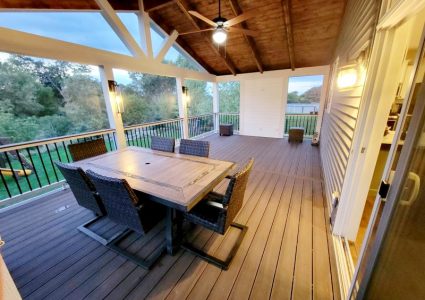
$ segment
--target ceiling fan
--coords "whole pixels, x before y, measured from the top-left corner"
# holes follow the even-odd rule
[[[209,19],[196,11],[189,11],[187,12],[206,23],[213,27],[210,28],[193,31],[182,33],[179,35],[184,35],[203,32],[209,31],[213,31],[212,39],[218,44],[222,44],[227,40],[227,36],[228,32],[233,33],[241,33],[252,36],[258,34],[254,31],[246,29],[231,27],[232,26],[242,22],[256,15],[256,13],[254,10],[248,11],[229,20],[221,16],[221,1],[219,0],[219,8],[218,17],[212,20]]]

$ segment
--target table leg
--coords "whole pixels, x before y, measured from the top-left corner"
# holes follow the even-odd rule
[[[168,254],[173,255],[177,252],[180,246],[182,237],[182,225],[183,217],[181,212],[177,211],[170,207],[167,207],[166,222],[166,248]]]

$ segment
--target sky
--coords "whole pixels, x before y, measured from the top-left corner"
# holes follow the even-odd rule
[[[80,13],[70,12],[47,12],[43,13],[29,12],[0,12],[0,27],[4,27],[30,33],[96,48],[127,55],[131,54],[99,12],[84,12]],[[140,44],[140,38],[136,14],[132,13],[118,13],[119,17],[136,40]],[[151,33],[154,55],[158,53],[164,38],[151,28]],[[117,82],[126,84],[130,82],[127,72],[121,71],[114,72]],[[173,61],[179,54],[177,50],[172,47],[164,58]],[[8,55],[0,52],[0,60],[4,59]],[[93,75],[98,77],[97,66]]]
[[[289,78],[288,89],[288,93],[296,91],[299,93],[297,94],[302,94],[309,89],[313,87],[317,87],[322,85],[323,81],[323,75],[315,75],[313,76],[301,76],[291,77]]]

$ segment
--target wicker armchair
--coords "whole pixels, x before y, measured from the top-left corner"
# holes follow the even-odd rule
[[[161,247],[148,259],[141,259],[119,247],[118,244],[132,232],[136,232],[140,234],[145,235],[163,219],[165,215],[165,207],[161,205],[151,201],[140,199],[131,188],[125,179],[120,179],[112,178],[100,175],[88,169],[87,174],[92,181],[95,187],[102,199],[109,219],[128,228],[124,233],[108,244],[108,247],[131,260],[144,268],[149,269],[162,253],[165,248]]]
[[[68,149],[70,153],[73,160],[73,161],[77,161],[96,156],[103,154],[107,152],[107,149],[104,141],[103,138],[93,140],[79,143],[75,144],[70,144],[68,145]]]
[[[96,190],[91,180],[81,168],[66,164],[55,162],[56,165],[65,178],[79,205],[88,209],[94,212],[96,216],[95,218],[79,226],[78,230],[105,245],[115,238],[118,234],[108,240],[89,229],[89,226],[98,221],[106,215],[106,211],[101,199]]]
[[[248,227],[232,222],[243,205],[243,200],[249,175],[253,166],[254,160],[251,158],[244,168],[234,175],[230,177],[230,181],[225,194],[223,195],[213,192],[209,193],[204,199],[190,211],[185,214],[185,219],[192,223],[200,225],[223,235],[229,227],[239,228],[242,232],[225,261],[221,260],[206,253],[190,244],[185,242],[182,247],[216,265],[223,269],[227,270],[242,241]]]
[[[180,143],[179,153],[182,154],[192,155],[204,157],[209,157],[209,149],[210,145],[208,141],[200,141],[194,140],[182,139]]]
[[[156,150],[168,152],[172,152],[173,153],[175,149],[175,139],[163,137],[153,136],[151,138],[151,148],[152,150]]]

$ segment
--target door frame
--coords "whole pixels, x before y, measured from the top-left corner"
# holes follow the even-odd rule
[[[391,146],[382,176],[382,180],[389,180],[391,169],[394,161],[394,157],[398,146],[398,142],[401,134],[401,131],[404,126],[411,99],[414,91],[416,75],[420,66],[421,61],[425,51],[425,25],[424,25],[420,41],[418,47],[418,51],[416,54],[415,60],[409,80],[405,98],[400,116],[401,122],[398,123],[392,145]],[[353,274],[348,295],[351,295],[357,283],[357,278],[361,261],[364,259],[364,255],[370,238],[371,233],[375,224],[375,221],[379,211],[380,205],[382,200],[378,194],[375,198],[373,208],[365,235],[363,239],[361,248],[354,274]]]
[[[365,294],[377,261],[379,253],[381,249],[397,204],[403,190],[403,186],[408,175],[411,160],[417,144],[423,132],[422,130],[425,123],[425,83],[424,80],[419,91],[414,113],[411,120],[404,145],[401,152],[399,161],[396,170],[394,180],[390,189],[378,228],[374,244],[365,270],[365,274],[360,284],[356,299],[363,299]],[[423,55],[424,48],[422,48],[421,54]]]
[[[392,60],[392,51],[397,45],[395,38],[395,29],[399,22],[392,23],[386,27],[382,27],[381,20],[376,28],[380,28],[376,33],[366,80],[357,124],[353,140],[353,144],[341,193],[338,212],[333,229],[333,233],[344,237],[350,240],[355,240],[357,234],[374,169],[378,156],[386,121],[392,102],[392,98],[396,93],[398,86],[393,84],[393,80],[386,80],[386,74],[394,72],[395,65],[391,66],[388,62]],[[379,19],[388,23],[386,16],[394,14],[392,9]],[[411,11],[404,10],[405,18],[416,14]],[[401,9],[397,5],[394,9]],[[373,101],[380,98],[382,101]]]

